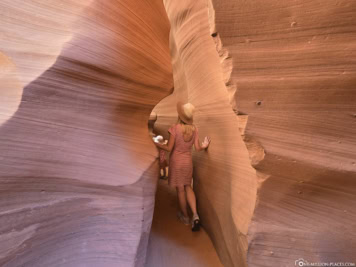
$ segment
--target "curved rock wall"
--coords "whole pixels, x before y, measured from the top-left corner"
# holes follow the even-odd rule
[[[355,85],[356,63],[355,51],[356,45],[356,5],[354,1],[247,1],[212,1],[215,14],[216,30],[224,47],[233,59],[232,82],[237,88],[232,101],[239,117],[248,121],[244,130],[244,138],[252,159],[252,163],[258,172],[270,176],[262,184],[258,194],[258,202],[249,231],[249,243],[248,260],[249,266],[292,266],[295,260],[302,258],[310,262],[330,262],[343,261],[356,262],[355,210],[356,196],[356,129],[355,124],[356,98]],[[265,156],[260,160],[261,150]]]
[[[194,155],[195,170],[194,175],[200,210],[204,224],[215,243],[221,259],[226,266],[278,266],[293,266],[300,257],[309,262],[356,262],[355,209],[356,198],[355,107],[356,94],[354,89],[356,64],[354,52],[356,45],[355,19],[356,7],[353,1],[244,1],[184,1],[176,2],[166,0],[165,5],[172,26],[170,42],[175,88],[175,93],[164,100],[154,109],[158,116],[156,130],[166,135],[168,126],[176,121],[175,104],[177,99],[192,102],[198,109],[196,123],[201,130],[200,136],[211,135],[213,140],[208,152]],[[245,159],[247,146],[250,162]],[[256,174],[249,168],[251,164],[256,170]],[[245,146],[241,145],[242,136]]]
[[[0,234],[0,266],[139,266],[143,264],[152,217],[157,166],[154,162],[157,153],[148,135],[147,122],[150,112],[156,103],[172,90],[172,73],[168,45],[169,23],[161,1],[68,0],[64,1],[0,1],[1,52],[0,61],[2,71],[0,96],[2,119],[0,129]]]
[[[154,105],[172,90],[171,57],[175,91],[155,108],[158,118],[155,128],[167,136],[167,127],[176,121],[175,104],[177,100],[189,101],[197,107],[195,122],[200,131],[200,138],[210,134],[213,140],[208,151],[194,154],[194,175],[199,209],[204,226],[211,236],[222,261],[227,266],[293,266],[296,259],[303,258],[309,262],[356,261],[355,210],[356,205],[355,104],[355,22],[356,6],[352,0],[311,1],[293,0],[284,1],[200,0],[164,1],[166,11],[160,1],[99,0],[35,1],[3,0],[0,4],[0,85],[0,266],[142,266],[152,217],[156,167],[156,151],[147,135],[147,120]],[[172,27],[168,44],[169,23]]]
[[[247,236],[248,226],[252,216],[256,198],[257,180],[255,171],[251,166],[248,153],[240,135],[236,116],[230,105],[219,56],[216,50],[216,46],[210,35],[210,28],[206,1],[200,0],[168,1],[164,2],[171,25],[170,44],[172,58],[174,82],[174,93],[163,100],[155,107],[154,111],[157,115],[155,130],[168,137],[167,128],[177,121],[176,102],[178,100],[191,102],[197,109],[195,116],[195,124],[198,125],[201,141],[205,135],[211,136],[212,142],[207,152],[194,153],[194,187],[197,193],[199,212],[201,216],[203,225],[210,235],[222,261],[225,266],[246,266]]]

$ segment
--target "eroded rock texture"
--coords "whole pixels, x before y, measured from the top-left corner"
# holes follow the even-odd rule
[[[355,88],[356,60],[355,54],[356,42],[356,5],[354,1],[248,1],[227,1],[222,2],[212,0],[215,12],[216,30],[233,60],[232,80],[237,89],[232,101],[239,115],[248,115],[247,125],[244,132],[246,144],[254,156],[258,147],[264,149],[265,155],[263,161],[253,162],[258,172],[270,175],[259,191],[259,199],[249,231],[249,241],[248,262],[250,266],[288,266],[299,258],[314,262],[350,261],[355,262],[356,240],[355,232],[356,192],[355,138],[356,134],[355,106],[356,94]]]
[[[224,266],[294,266],[294,261],[300,258],[317,262],[344,261],[354,262],[356,218],[355,155],[355,88],[356,4],[351,0],[310,1],[294,0],[281,1],[199,0],[164,1],[165,10],[160,0],[95,0],[37,1],[3,0],[0,4],[0,80],[1,84],[0,99],[0,266],[142,266],[144,261],[148,234],[151,224],[157,167],[154,161],[157,153],[148,136],[147,121],[154,105],[172,90],[171,57],[175,91],[154,109],[157,115],[156,130],[167,135],[166,129],[176,121],[175,102],[179,100],[192,102],[197,108],[195,122],[200,131],[200,138],[210,134],[213,140],[208,151],[194,154],[194,176],[200,214]],[[169,23],[172,27],[168,44]]]
[[[207,3],[202,0],[186,0],[184,1],[164,1],[171,25],[170,40],[174,80],[174,94],[161,101],[154,110],[158,117],[155,127],[157,131],[167,136],[167,128],[177,121],[176,107],[175,102],[179,100],[193,103],[197,109],[195,116],[195,123],[198,127],[201,139],[206,135],[212,136],[212,142],[208,152],[194,153],[194,186],[197,193],[199,210],[204,226],[210,235],[224,265],[229,266],[242,266],[246,265],[247,232],[255,204],[257,185],[256,174],[250,163],[248,152],[239,132],[236,116],[230,105],[219,58],[214,41],[210,34]]]
[[[356,5],[354,1],[224,1],[166,1],[165,5],[171,25],[170,43],[173,66],[175,93],[164,100],[154,109],[158,116],[155,129],[166,134],[167,127],[176,121],[174,104],[177,99],[192,102],[197,108],[196,123],[200,129],[200,136],[210,135],[213,140],[208,152],[194,155],[195,171],[195,187],[198,193],[198,204],[204,225],[214,241],[222,262],[227,266],[279,266],[294,266],[295,260],[302,258],[310,262],[356,261],[355,211],[356,203],[355,107],[356,41]]]
[[[0,3],[0,17],[1,37],[0,50],[1,78],[0,175],[1,200],[0,205],[0,266],[140,266],[144,263],[146,245],[151,224],[157,168],[155,163],[156,151],[148,135],[147,122],[150,112],[156,103],[171,91],[172,85],[171,66],[168,45],[169,23],[161,1],[104,0],[32,1],[4,1]]]

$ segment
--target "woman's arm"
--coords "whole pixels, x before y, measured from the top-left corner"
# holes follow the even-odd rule
[[[162,145],[158,143],[155,143],[155,145],[159,148],[169,152],[172,150],[175,142],[175,139],[173,135],[171,134],[170,133],[170,137],[167,145]]]
[[[195,140],[195,144],[194,142],[195,149],[196,151],[200,151],[206,149],[209,145],[211,140],[210,137],[205,137],[203,142],[201,146],[200,143],[199,138],[198,135],[196,139]]]

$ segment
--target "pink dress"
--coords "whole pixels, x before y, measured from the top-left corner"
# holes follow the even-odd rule
[[[169,169],[169,174],[168,181],[169,185],[174,187],[178,186],[191,185],[192,179],[193,170],[192,157],[192,147],[194,143],[196,138],[198,138],[198,130],[196,127],[191,140],[186,142],[183,138],[182,128],[180,124],[172,126],[168,131],[175,139],[175,143],[172,151],[170,156]]]
[[[166,158],[166,151],[165,151],[162,149],[160,149],[159,152],[160,160],[159,162],[160,168],[166,168],[164,167],[168,166]]]

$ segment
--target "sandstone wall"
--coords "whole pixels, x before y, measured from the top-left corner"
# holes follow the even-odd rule
[[[0,266],[142,266],[152,217],[157,166],[154,162],[157,152],[148,135],[147,122],[150,112],[156,103],[172,90],[172,78],[168,42],[169,24],[161,1],[70,0],[66,1],[11,1],[0,2],[0,50],[1,78],[0,101],[1,111],[0,142]]]
[[[356,195],[355,113],[356,31],[356,4],[351,0],[335,1],[217,1],[184,1],[176,2],[166,0],[165,5],[172,27],[170,43],[172,57],[175,93],[164,100],[154,109],[158,116],[156,129],[165,135],[168,126],[176,121],[175,104],[177,99],[192,102],[198,109],[196,122],[200,130],[200,136],[211,135],[213,140],[208,152],[194,155],[195,185],[198,194],[198,202],[204,225],[209,232],[225,266],[254,266],[294,266],[295,260],[302,258],[310,262],[356,261],[355,211]],[[253,166],[256,170],[256,174],[248,167]],[[242,146],[241,137],[246,144]],[[250,158],[248,162],[246,148]]]
[[[164,1],[165,9],[160,1],[98,0],[34,1],[5,0],[0,3],[0,219],[0,266],[143,266],[148,234],[151,224],[157,167],[154,162],[157,153],[147,134],[147,121],[151,110],[158,101],[172,91],[172,59],[175,91],[155,108],[158,117],[156,130],[167,135],[166,129],[176,121],[175,102],[179,100],[192,102],[197,108],[195,122],[200,131],[200,138],[210,134],[212,142],[208,151],[194,154],[194,173],[199,209],[204,226],[210,235],[225,266],[292,266],[299,257],[312,262],[347,261],[356,262],[355,209],[356,200],[355,109],[355,84],[356,6],[352,0],[311,1],[293,0],[284,1],[198,0]],[[172,28],[168,45],[169,23]]]
[[[176,100],[191,102],[197,109],[195,116],[195,123],[199,129],[201,141],[208,134],[213,140],[207,152],[194,153],[194,187],[197,193],[198,201],[198,209],[201,216],[203,225],[210,235],[222,261],[225,266],[246,266],[247,233],[256,200],[257,180],[255,171],[251,166],[248,153],[240,135],[236,116],[231,107],[219,58],[214,41],[210,34],[210,27],[208,17],[208,9],[206,1],[187,0],[183,1],[164,1],[168,16],[171,24],[170,41],[174,81],[174,93],[159,103],[154,110],[158,117],[155,126],[156,130],[167,137],[167,128],[177,121],[176,106]]]
[[[355,141],[356,131],[355,123],[356,99],[355,85],[356,63],[355,51],[356,45],[356,5],[354,1],[222,1],[212,0],[215,13],[216,31],[223,45],[233,59],[232,82],[237,88],[231,101],[239,116],[247,120],[244,138],[252,157],[252,162],[259,173],[268,174],[269,178],[264,181],[258,195],[259,200],[249,231],[249,243],[248,260],[249,266],[290,266],[300,257],[310,262],[356,261],[355,213],[356,189]],[[257,150],[263,150],[265,155],[262,161],[253,161]]]

